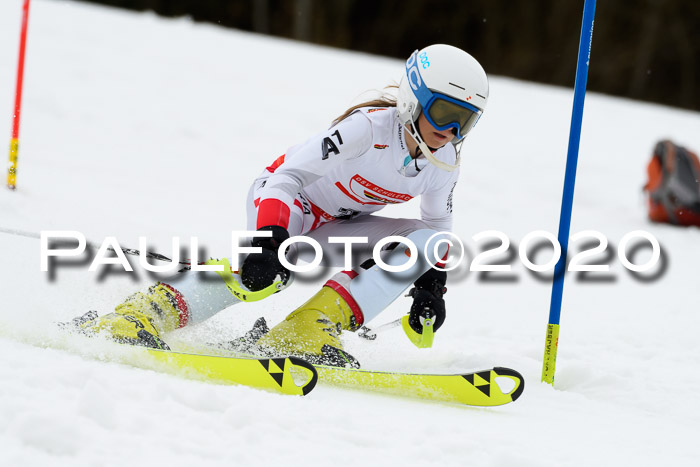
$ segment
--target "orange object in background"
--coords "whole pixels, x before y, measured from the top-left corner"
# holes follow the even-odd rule
[[[644,188],[648,195],[648,214],[650,219],[655,222],[661,222],[684,226],[700,226],[700,161],[695,153],[668,140],[662,140],[655,147],[653,155],[647,167],[648,180]]]

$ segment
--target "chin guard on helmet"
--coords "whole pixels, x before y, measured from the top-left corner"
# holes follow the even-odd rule
[[[450,172],[456,170],[459,166],[461,162],[460,150],[464,139],[461,139],[455,143],[453,138],[453,142],[456,152],[456,157],[454,165],[441,161],[433,155],[433,151],[429,148],[420,135],[419,130],[415,122],[409,122],[403,125],[408,131],[409,134],[417,144],[421,152],[431,164],[439,168]]]

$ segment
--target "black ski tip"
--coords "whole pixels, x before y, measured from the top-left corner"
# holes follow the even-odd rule
[[[313,363],[323,365],[334,366],[344,368],[348,368],[359,369],[361,366],[359,361],[353,356],[341,349],[325,344],[322,347],[322,356],[308,356],[313,360],[309,360]]]
[[[269,332],[269,328],[264,317],[259,317],[254,323],[252,329],[248,332],[258,334],[261,336]]]
[[[70,321],[66,322],[61,322],[57,323],[58,327],[63,330],[72,331],[82,331],[84,330],[80,327],[84,324],[90,321],[92,321],[98,318],[98,314],[96,310],[91,310],[80,316],[74,318]]]
[[[520,383],[513,393],[510,394],[512,402],[513,401],[517,400],[521,395],[524,389],[525,381],[522,375],[518,372],[514,370],[509,368],[499,367],[494,367],[493,370],[497,376],[509,376],[519,379]]]
[[[310,363],[302,358],[290,356],[288,359],[291,364],[305,368],[311,371],[312,375],[311,379],[302,389],[302,395],[306,395],[313,390],[316,385],[318,381],[318,373],[315,367]]]
[[[239,353],[248,354],[261,357],[268,355],[255,345],[258,340],[268,332],[269,332],[269,328],[264,317],[261,317],[256,320],[251,329],[242,336],[236,339],[218,344],[215,346]]]
[[[141,345],[145,347],[159,350],[163,350],[170,351],[170,348],[161,338],[142,329],[137,332],[137,336],[139,339],[136,343],[137,345]]]

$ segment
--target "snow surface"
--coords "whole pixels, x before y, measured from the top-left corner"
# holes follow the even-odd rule
[[[53,277],[39,271],[39,241],[0,232],[1,285],[0,330],[0,465],[301,465],[463,465],[482,466],[697,465],[694,446],[700,433],[698,268],[700,231],[648,223],[641,189],[653,144],[664,137],[700,151],[700,114],[589,93],[586,102],[572,231],[598,230],[610,239],[609,255],[597,255],[594,260],[612,265],[608,274],[566,277],[556,386],[539,383],[552,283],[527,271],[515,255],[512,273],[480,275],[462,268],[451,277],[447,296],[448,319],[431,350],[416,350],[400,332],[389,331],[372,343],[345,336],[346,348],[370,368],[448,372],[506,366],[521,371],[527,382],[523,396],[514,404],[492,409],[464,408],[318,386],[309,397],[285,397],[248,388],[206,384],[108,362],[99,342],[65,342],[53,325],[91,309],[107,312],[126,295],[154,281],[146,274],[88,273],[88,263],[60,267]],[[123,246],[136,246],[138,236],[147,235],[151,250],[171,254],[170,238],[196,236],[214,256],[229,255],[231,230],[244,228],[243,205],[250,180],[289,146],[324,128],[346,108],[400,77],[402,61],[287,41],[200,24],[66,1],[34,0],[31,11],[17,192],[0,190],[0,228],[26,230],[79,230],[95,243],[115,235]],[[503,230],[515,247],[524,235],[534,230],[557,231],[573,91],[491,76],[491,97],[487,112],[465,145],[462,178],[455,192],[456,232],[474,254],[480,247],[470,237],[484,230]],[[205,323],[167,337],[174,341],[208,341],[241,335],[260,315],[275,323],[316,290],[327,273],[322,272],[263,302],[232,307]],[[10,130],[21,0],[0,1],[0,111],[0,126]],[[623,234],[640,229],[653,233],[663,247],[663,265],[637,279],[621,266],[615,252]],[[410,302],[403,297],[376,320],[380,324],[402,316]],[[418,216],[416,203],[385,209],[387,216]],[[632,260],[643,264],[650,256],[650,248],[640,248]],[[545,263],[551,250],[544,248],[532,259]],[[69,351],[50,348],[60,340]]]

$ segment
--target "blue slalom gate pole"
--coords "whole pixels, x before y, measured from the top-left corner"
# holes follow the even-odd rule
[[[574,96],[567,157],[558,236],[558,241],[561,246],[561,256],[555,267],[548,325],[546,335],[542,374],[542,381],[553,385],[558,346],[559,328],[568,246],[578,156],[583,112],[589,65],[595,13],[596,0],[585,0],[581,29],[574,92]]]

